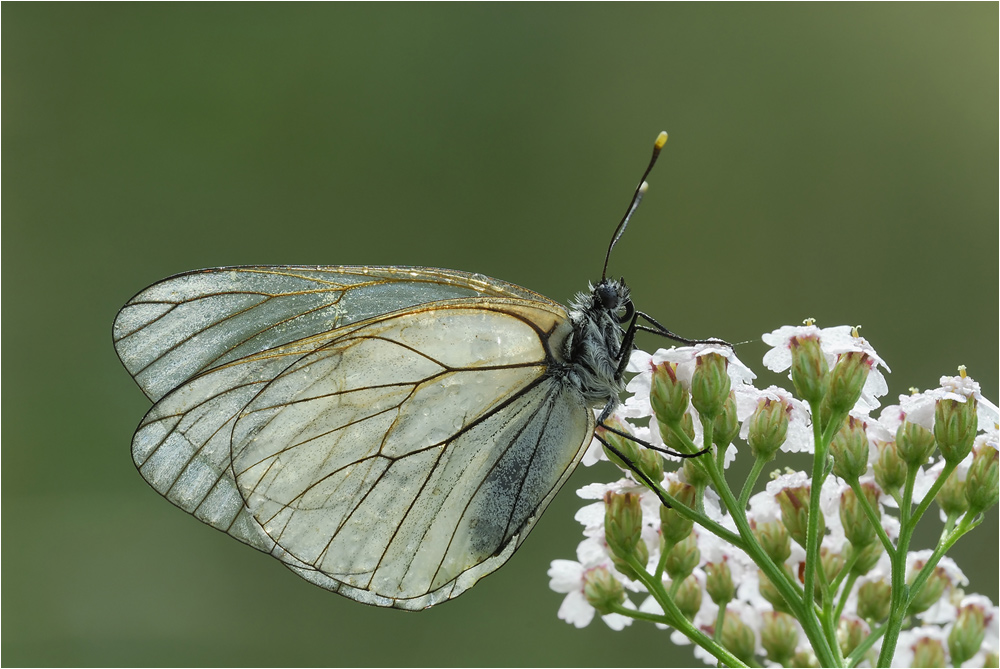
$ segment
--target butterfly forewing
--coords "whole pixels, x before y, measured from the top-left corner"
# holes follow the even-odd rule
[[[133,440],[134,459],[144,477],[163,495],[200,519],[276,557],[309,581],[363,602],[417,609],[456,596],[507,560],[579,460],[593,430],[593,414],[577,392],[551,371],[572,328],[563,307],[518,287],[455,272],[379,269],[385,315],[353,321],[350,314],[362,313],[361,284],[328,289],[319,303],[314,292],[303,292],[311,314],[343,309],[336,327],[315,333],[316,317],[300,320],[287,309],[244,310],[238,296],[259,291],[260,275],[273,277],[272,300],[293,296],[273,288],[291,276],[297,281],[315,281],[314,271],[252,269],[237,274],[251,276],[254,290],[202,286],[195,292],[171,291],[177,308],[189,305],[200,315],[221,296],[233,307],[181,327],[153,317],[143,328],[122,328],[121,341],[152,327],[175,339],[159,345],[158,360],[181,376],[194,370],[197,375],[162,398],[144,419]],[[195,360],[176,339],[210,338],[236,321],[242,330]],[[129,303],[129,327],[156,312],[150,288]],[[410,304],[417,294],[459,294],[462,299]],[[255,311],[280,321],[248,324],[242,315]],[[371,275],[324,269],[325,276],[358,278]],[[143,386],[147,363],[133,372]],[[289,330],[303,337],[260,349],[288,337]],[[228,281],[227,270],[217,270],[216,283]],[[232,359],[232,348],[255,352]]]
[[[264,351],[376,316],[443,299],[481,297],[521,298],[556,305],[546,298],[518,286],[479,275],[450,270],[401,267],[286,267],[238,267],[207,269],[178,275],[148,287],[130,300],[118,314],[113,329],[115,347],[125,367],[153,402],[198,373]]]

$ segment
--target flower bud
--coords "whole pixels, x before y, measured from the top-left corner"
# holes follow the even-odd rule
[[[946,667],[945,652],[942,643],[937,639],[925,636],[920,638],[914,643],[913,648],[914,653],[911,667]]]
[[[660,433],[666,447],[680,453],[685,453],[690,454],[696,452],[689,446],[689,442],[693,442],[695,435],[693,424],[693,419],[691,413],[685,413],[676,424],[687,438],[686,440],[675,431],[675,427],[659,421]]]
[[[808,650],[804,649],[796,652],[792,659],[790,666],[795,667],[812,668],[820,666],[816,657],[815,654]]]
[[[853,559],[854,561],[850,571],[858,576],[867,574],[878,562],[884,550],[883,544],[879,541],[874,541],[863,547],[856,546],[852,544],[848,545],[846,555],[848,560]]]
[[[900,456],[895,442],[877,442],[878,452],[878,457],[873,465],[875,479],[878,484],[886,493],[891,494],[898,492],[900,488],[905,482],[907,468]]]
[[[862,505],[853,489],[847,488],[841,495],[841,503],[839,507],[840,518],[848,541],[856,547],[864,547],[876,541],[876,530],[865,513]],[[872,483],[865,483],[860,485],[863,494],[877,516],[882,515],[878,504],[879,494],[879,489]]]
[[[640,458],[640,450],[636,442],[621,435],[606,429],[602,426],[598,426],[594,432],[613,447],[634,465],[638,465]],[[620,468],[626,471],[631,471],[632,467],[624,461],[604,444],[603,451],[610,461]],[[605,424],[614,429],[627,434],[632,434],[630,427],[615,417],[605,420]]]
[[[910,615],[921,613],[925,611],[941,599],[946,589],[952,585],[947,573],[942,567],[938,566],[933,571],[922,587],[911,600],[908,611]],[[923,566],[917,563],[908,581],[910,584]]]
[[[671,547],[686,538],[691,532],[693,525],[693,521],[685,517],[672,508],[660,506],[660,515],[663,537],[667,547]],[[677,503],[691,509],[695,508],[697,496],[697,489],[692,485],[677,481],[671,481],[667,489],[668,494],[675,499]]]
[[[940,489],[935,499],[939,506],[946,516],[953,517],[957,517],[965,513],[969,507],[968,501],[966,498],[966,481],[962,479],[960,472],[957,469],[952,471],[947,479]]]
[[[790,613],[790,610],[783,597],[778,590],[765,574],[760,570],[758,570],[758,578],[759,582],[758,589],[761,594],[772,606],[775,610]],[[784,571],[789,578],[793,578],[790,568],[784,564],[779,564],[780,568]]]
[[[720,606],[724,606],[730,602],[735,595],[735,586],[732,579],[731,571],[725,558],[715,563],[707,563],[704,568],[706,573],[706,589],[713,602]]]
[[[822,546],[820,553],[820,566],[825,576],[828,583],[833,582],[841,572],[845,563],[845,559],[843,555]],[[818,603],[822,601],[822,586],[820,579],[816,579],[816,587],[815,596]],[[805,564],[803,561],[800,568],[804,572]]]
[[[701,463],[702,458],[686,458],[682,466],[682,471],[685,479],[692,485],[702,488],[708,484],[711,480],[705,465]]]
[[[674,597],[674,601],[681,613],[689,620],[693,619],[700,609],[702,602],[702,590],[701,585],[698,580],[694,575],[690,575],[679,586]]]
[[[974,514],[980,513],[998,503],[998,451],[990,445],[984,445],[976,449],[966,479],[965,495],[969,505],[969,511]]]
[[[799,632],[794,619],[789,614],[778,611],[764,611],[762,615],[761,641],[769,660],[784,666],[799,666],[790,664],[799,641]]]
[[[790,408],[783,402],[764,397],[758,403],[756,410],[750,418],[748,437],[748,442],[756,458],[771,459],[786,439],[788,424],[788,412]]]
[[[731,610],[727,610],[724,617],[720,639],[723,645],[738,658],[745,663],[749,663],[753,659],[755,648],[755,637],[752,629],[747,625]]]
[[[662,482],[664,475],[663,458],[658,452],[642,447],[639,451],[639,458],[637,463],[639,470],[651,480],[657,483]]]
[[[724,449],[736,439],[739,433],[741,427],[737,416],[737,410],[735,400],[732,392],[730,392],[723,406],[721,411],[715,418],[713,422],[713,441],[720,449]]]
[[[890,611],[891,597],[891,585],[880,580],[867,582],[859,586],[857,610],[859,616],[871,622],[876,623],[883,621],[888,617]]]
[[[979,651],[985,636],[985,612],[981,606],[974,604],[969,604],[960,608],[954,625],[948,637],[948,644],[953,666],[958,666],[970,659]]]
[[[972,449],[972,443],[976,438],[976,434],[979,424],[979,420],[976,416],[976,400],[973,396],[963,402],[950,399],[941,399],[934,403],[934,435],[945,461],[955,464],[962,462]]]
[[[729,395],[731,387],[731,380],[727,372],[728,360],[724,357],[716,353],[707,353],[696,358],[696,364],[691,383],[691,403],[703,418],[713,420],[720,413]]]
[[[933,433],[922,426],[905,419],[897,430],[896,437],[897,450],[901,459],[909,465],[914,466],[923,466],[935,447],[935,442]]]
[[[962,461],[970,452],[977,432],[978,420],[976,412],[977,404],[975,398],[970,397],[964,403],[953,399],[940,399],[935,404],[935,416],[933,433],[943,457],[947,462],[955,464]]]
[[[668,549],[664,565],[665,571],[670,577],[672,581],[678,581],[687,578],[698,565],[700,558],[700,552],[697,545],[696,535],[692,533]]]
[[[865,352],[851,351],[840,355],[837,363],[830,374],[829,400],[829,407],[834,414],[845,414],[855,407],[874,362]]]
[[[653,365],[650,394],[650,400],[653,411],[659,422],[664,423],[680,420],[686,412],[689,400],[688,392],[677,378],[676,372],[677,364],[670,362]]]
[[[818,335],[801,335],[790,339],[789,343],[792,356],[791,373],[793,384],[799,397],[809,403],[819,402],[826,394],[829,383],[829,370],[826,358],[821,349]]]
[[[810,495],[811,486],[806,485],[794,488],[784,488],[777,493],[776,497],[782,512],[782,520],[792,539],[804,547],[806,546]],[[820,536],[824,533],[825,525],[822,514],[819,516]]]
[[[849,415],[844,424],[834,437],[830,445],[830,452],[833,458],[833,473],[851,483],[866,473],[867,469],[869,452],[869,445],[864,422]]]
[[[871,631],[869,625],[864,621],[859,618],[851,616],[843,616],[840,621],[837,631],[837,638],[842,652],[845,657],[849,655],[867,638]]]
[[[767,522],[763,523],[753,523],[752,531],[766,553],[775,563],[780,564],[787,560],[791,551],[791,543],[789,534],[784,524],[780,522]]]
[[[641,538],[643,522],[639,495],[634,493],[619,494],[608,492],[605,496],[605,536],[608,547],[615,561],[615,566],[626,576],[632,579],[637,578],[627,563],[628,557],[633,556],[639,559],[640,564],[645,565],[648,558],[648,550]],[[642,560],[639,553],[645,548],[646,560]]]
[[[596,567],[585,572],[583,591],[587,602],[601,615],[606,615],[615,612],[615,608],[623,603],[625,599],[624,587],[611,573],[606,567]]]

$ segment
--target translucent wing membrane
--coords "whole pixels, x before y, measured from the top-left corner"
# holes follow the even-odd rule
[[[126,368],[149,398],[154,402],[195,375],[254,354],[384,314],[439,300],[481,297],[519,298],[556,305],[546,298],[518,286],[479,275],[440,269],[396,267],[284,267],[217,268],[185,273],[154,284],[131,299],[119,313],[113,327],[114,346]]]
[[[543,298],[507,299],[521,288],[500,283],[478,286],[469,275],[459,284],[414,285],[371,308],[355,296],[364,295],[362,273],[290,269],[286,293],[274,289],[287,277],[270,269],[264,275],[277,305],[284,298],[308,300],[310,314],[325,313],[327,331],[315,332],[320,316],[274,318],[277,306],[263,306],[271,321],[241,329],[237,357],[224,345],[200,357],[177,346],[160,346],[158,355],[145,354],[182,374],[202,372],[159,400],[141,423],[133,442],[133,458],[146,480],[174,504],[242,541],[279,558],[296,573],[321,586],[366,603],[417,610],[456,596],[507,561],[579,460],[594,428],[593,414],[578,391],[553,369],[561,363],[558,352],[572,329],[563,308]],[[179,305],[197,304],[198,326],[163,324],[173,332],[220,341],[210,330],[226,316],[239,319],[246,291],[221,292],[224,272],[258,270],[217,270],[209,283],[181,296],[181,288],[199,283],[200,274],[180,276],[140,293],[115,324],[121,340],[154,326]],[[420,293],[487,293],[506,295],[408,305]],[[321,281],[310,272],[339,277],[338,289],[326,288],[321,300],[303,286]],[[156,290],[169,286],[173,307],[155,307]],[[139,365],[134,373],[155,394],[160,386]],[[396,312],[364,320],[354,317],[366,309]],[[227,308],[214,311],[206,306],[221,296]],[[305,336],[276,345],[290,331]],[[394,280],[401,270],[380,269]],[[334,318],[334,304],[347,313]]]

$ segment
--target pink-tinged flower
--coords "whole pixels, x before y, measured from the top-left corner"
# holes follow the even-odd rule
[[[799,452],[814,453],[814,444],[811,423],[811,418],[807,405],[792,396],[787,390],[772,385],[762,391],[748,385],[732,388],[737,407],[737,417],[742,423],[740,438],[746,440],[749,435],[750,425],[749,419],[756,410],[759,403],[764,401],[779,402],[785,406],[789,421],[785,441],[780,448],[781,451],[792,453]]]
[[[943,629],[936,626],[922,626],[900,632],[897,643],[895,654],[890,664],[894,667],[945,666],[932,661],[937,660],[946,661],[947,637]]]
[[[866,340],[858,334],[856,327],[846,326],[838,326],[820,329],[814,325],[784,326],[762,336],[762,340],[773,348],[763,356],[763,362],[768,369],[779,373],[792,367],[792,345],[796,340],[818,338],[820,342],[820,348],[826,358],[828,367],[832,370],[840,355],[852,352],[862,353],[866,356],[871,368],[862,390],[860,398],[855,408],[866,413],[879,406],[878,398],[889,392],[886,380],[879,367],[889,372],[889,368]]]

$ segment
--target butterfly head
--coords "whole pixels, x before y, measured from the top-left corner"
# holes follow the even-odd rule
[[[623,278],[616,279],[605,278],[592,289],[592,301],[594,310],[607,312],[619,323],[627,323],[632,317],[634,313],[634,307],[630,298],[629,290]]]

